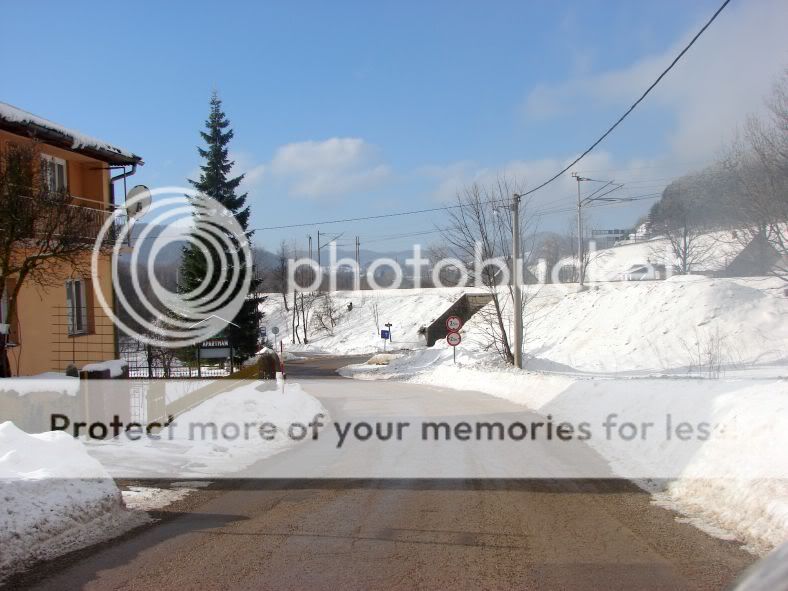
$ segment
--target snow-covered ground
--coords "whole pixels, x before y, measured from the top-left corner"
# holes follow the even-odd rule
[[[147,514],[126,511],[119,491],[111,477],[97,461],[89,456],[81,442],[62,432],[51,432],[32,435],[19,430],[9,421],[0,424],[0,496],[2,503],[0,514],[0,581],[11,573],[23,569],[32,562],[53,557],[118,535],[147,521]]]
[[[261,307],[265,315],[262,324],[268,328],[268,338],[273,340],[272,327],[278,327],[280,331],[276,339],[283,342],[286,350],[294,352],[325,352],[335,354],[358,354],[375,353],[384,350],[384,343],[380,337],[380,330],[386,328],[385,323],[391,323],[392,341],[386,345],[388,349],[413,349],[426,347],[425,337],[419,334],[419,328],[430,324],[465,292],[480,291],[475,289],[443,288],[439,289],[424,289],[340,291],[329,294],[339,317],[331,333],[316,327],[315,310],[321,304],[315,304],[309,319],[309,344],[292,344],[292,313],[285,310],[281,295],[271,293]],[[348,310],[349,303],[353,308]]]
[[[526,287],[525,351],[529,368],[546,371],[624,374],[673,374],[702,373],[710,351],[725,371],[788,375],[788,301],[781,293],[779,280],[764,278],[732,279],[712,279],[700,276],[675,276],[667,281],[591,283],[588,289],[578,293],[576,284],[552,284]],[[392,323],[393,341],[386,346],[390,349],[426,349],[426,341],[418,329],[432,322],[463,294],[476,289],[447,288],[431,290],[344,291],[330,294],[340,315],[332,333],[311,326],[309,345],[291,344],[291,320],[278,294],[272,294],[262,306],[268,330],[277,325],[286,350],[297,352],[323,352],[335,354],[377,353],[384,350],[373,312],[377,306],[379,324]],[[479,353],[487,346],[483,314],[476,314],[464,329],[459,351]],[[486,362],[495,361],[494,356],[484,355]],[[353,310],[347,311],[347,304],[353,302]]]
[[[587,277],[593,281],[612,281],[620,279],[621,274],[634,265],[655,264],[668,261],[677,267],[680,263],[666,238],[657,236],[648,240],[622,244],[610,248],[597,251],[591,258],[587,270]],[[696,260],[691,269],[693,273],[718,273],[727,268],[744,249],[746,242],[741,236],[729,230],[719,230],[700,235],[693,243],[693,252]]]
[[[574,285],[529,286],[526,313],[525,350],[529,372],[507,368],[487,347],[486,327],[478,314],[462,328],[456,366],[446,341],[387,361],[387,365],[361,364],[343,369],[342,374],[359,379],[393,379],[478,391],[518,402],[545,415],[600,423],[610,411],[635,422],[653,421],[667,412],[697,420],[706,419],[716,426],[708,440],[695,447],[655,440],[615,446],[596,437],[588,441],[606,458],[617,473],[634,479],[653,492],[657,501],[686,514],[700,526],[737,537],[759,553],[788,539],[788,380],[788,302],[773,279],[711,279],[692,275],[654,282],[598,283],[579,293]],[[668,485],[660,485],[655,479],[668,477]]]

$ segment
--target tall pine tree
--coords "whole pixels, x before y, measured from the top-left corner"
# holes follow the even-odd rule
[[[197,192],[215,199],[232,213],[250,240],[252,233],[247,231],[250,211],[246,203],[247,193],[236,193],[245,175],[229,177],[234,162],[229,159],[228,145],[234,134],[224,112],[218,95],[214,92],[211,99],[209,116],[205,124],[206,130],[200,132],[206,147],[198,147],[199,154],[204,159],[199,180],[188,180]],[[257,349],[259,324],[262,314],[259,310],[258,299],[248,296],[240,311],[224,331],[232,346],[237,360],[241,361],[254,355]],[[202,251],[193,244],[183,249],[180,290],[185,293],[194,290],[207,278],[207,264]],[[209,281],[209,290],[218,280],[219,269],[222,264],[227,264],[229,256],[224,261],[214,260],[214,273],[217,277]],[[241,259],[242,273],[254,273],[252,262]],[[250,295],[256,294],[259,282],[253,275],[250,287]]]

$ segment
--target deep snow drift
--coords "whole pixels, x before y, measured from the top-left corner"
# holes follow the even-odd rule
[[[28,564],[108,539],[147,521],[146,514],[126,511],[116,484],[99,463],[88,455],[81,442],[62,432],[50,432],[32,435],[22,432],[9,421],[0,424],[0,496],[2,503],[0,514],[0,580],[12,572],[25,568]]]

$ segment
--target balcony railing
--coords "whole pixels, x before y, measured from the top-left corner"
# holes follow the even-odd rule
[[[123,235],[122,243],[126,245],[130,245],[130,236],[128,231],[124,237],[123,230],[129,220],[124,208],[115,206],[107,206],[97,201],[70,195],[70,202],[49,202],[53,211],[40,210],[35,213],[31,211],[28,216],[21,216],[21,219],[32,223],[34,228],[30,235],[43,235],[47,234],[56,237],[65,233],[69,235],[71,239],[89,240],[93,241],[97,239],[102,228],[110,216],[114,218],[112,225],[106,233],[104,243],[110,245],[114,245]],[[20,207],[27,203],[31,208],[41,206],[37,198],[22,196]]]

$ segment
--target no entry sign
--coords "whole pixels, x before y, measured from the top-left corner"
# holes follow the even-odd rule
[[[451,315],[446,320],[446,327],[449,332],[455,332],[459,331],[462,326],[462,319],[455,315]]]
[[[461,340],[460,334],[455,332],[451,332],[447,334],[446,341],[450,346],[455,347],[460,344]]]

